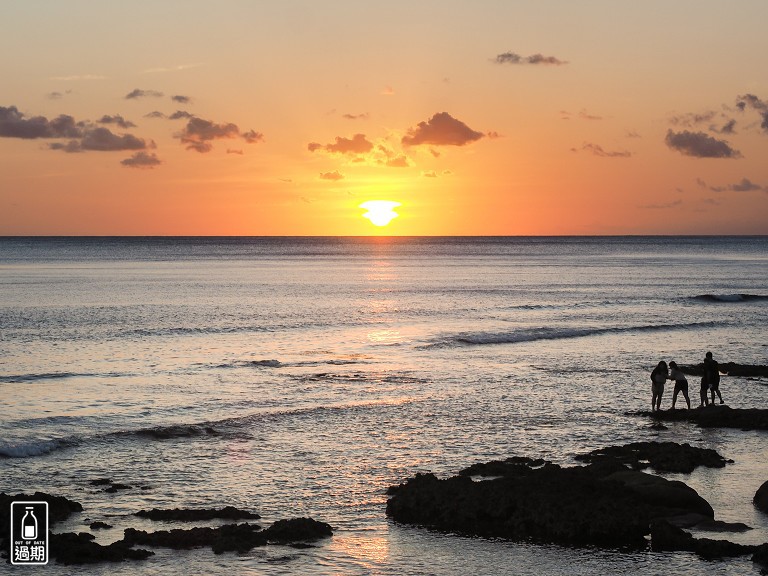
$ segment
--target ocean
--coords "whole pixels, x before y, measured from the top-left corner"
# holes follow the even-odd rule
[[[78,567],[85,574],[611,574],[757,574],[749,557],[707,563],[693,554],[578,549],[457,536],[394,523],[385,517],[386,489],[421,471],[448,476],[473,463],[520,455],[573,465],[575,455],[601,447],[641,440],[675,441],[715,449],[735,464],[665,477],[683,480],[713,505],[716,519],[749,524],[754,529],[742,534],[706,535],[754,545],[768,541],[768,518],[752,506],[752,495],[768,477],[768,434],[669,423],[667,430],[653,430],[648,419],[626,413],[651,408],[650,372],[660,360],[696,365],[708,350],[721,362],[768,365],[768,237],[342,238],[1,238],[0,250],[0,491],[10,493],[42,491],[81,501],[85,511],[57,527],[58,531],[87,531],[89,521],[104,520],[116,528],[94,532],[101,544],[119,540],[125,527],[153,530],[182,526],[137,518],[131,513],[149,508],[238,506],[262,514],[264,526],[277,519],[308,516],[332,524],[335,536],[305,550],[271,545],[243,554],[158,549],[150,560]],[[723,376],[720,388],[730,407],[768,408],[768,380]],[[134,488],[109,494],[88,482],[104,476]],[[40,573],[69,574],[72,569],[51,563]],[[698,381],[691,379],[691,403],[698,406]],[[661,407],[672,404],[669,385]]]

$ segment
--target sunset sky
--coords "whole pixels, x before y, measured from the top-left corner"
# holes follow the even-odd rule
[[[16,1],[0,2],[0,235],[370,235],[768,234],[768,1],[749,1],[396,1],[111,1]],[[398,217],[385,227],[375,227],[359,205],[372,199],[396,202]]]

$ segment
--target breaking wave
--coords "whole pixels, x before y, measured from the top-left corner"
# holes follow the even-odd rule
[[[734,294],[705,294],[692,297],[695,300],[710,302],[743,302],[764,300],[768,300],[768,295],[760,295],[736,293]]]
[[[513,344],[547,340],[569,339],[607,334],[616,334],[634,332],[649,332],[673,330],[685,330],[693,328],[710,327],[715,326],[715,322],[703,322],[684,325],[650,325],[630,327],[582,328],[558,328],[542,327],[500,332],[480,332],[470,333],[466,332],[438,338],[420,348],[432,348],[479,345]]]

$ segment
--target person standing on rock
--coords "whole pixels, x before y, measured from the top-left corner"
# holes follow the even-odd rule
[[[664,389],[664,385],[669,376],[667,365],[665,361],[660,361],[655,369],[651,372],[652,390],[652,411],[656,411],[660,410],[661,401]]]
[[[704,365],[704,369],[705,375],[709,389],[711,392],[711,403],[715,405],[715,394],[717,394],[721,405],[724,404],[719,388],[720,375],[718,362],[713,357],[712,352],[707,352],[705,356]]]
[[[676,362],[673,361],[669,363],[670,373],[670,379],[675,381],[675,384],[672,403],[672,408],[674,411],[677,396],[681,391],[690,411],[691,407],[688,391],[688,383],[682,371],[677,366]]]

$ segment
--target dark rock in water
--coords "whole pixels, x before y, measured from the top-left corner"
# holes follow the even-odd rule
[[[762,566],[765,569],[761,572],[765,574],[768,570],[768,543],[764,543],[763,545],[757,546],[754,553],[752,557],[752,561]]]
[[[142,510],[133,514],[137,516],[154,520],[195,521],[215,519],[228,519],[232,520],[243,519],[259,519],[261,515],[229,506],[219,509],[162,509]]]
[[[109,529],[113,528],[113,526],[101,521],[97,521],[93,522],[89,525],[90,529],[94,530],[97,529]]]
[[[652,412],[646,411],[625,412],[625,415],[650,417],[656,421],[685,421],[695,423],[704,428],[735,428],[743,430],[768,430],[768,409],[736,409],[723,405],[710,405],[703,408],[698,408],[690,410],[664,410]]]
[[[753,499],[755,506],[764,513],[768,513],[768,481],[764,482],[757,491]]]
[[[49,555],[58,562],[66,565],[79,564],[90,564],[104,561],[119,562],[126,560],[141,560],[153,555],[153,552],[141,549],[132,549],[129,544],[123,540],[104,546],[94,542],[94,536],[87,533],[65,533],[57,534],[51,533],[49,543]]]
[[[715,559],[741,556],[755,552],[756,546],[738,544],[723,540],[714,540],[705,538],[697,539],[690,534],[664,520],[654,520],[651,524],[651,548],[655,551],[691,551],[706,559]]]
[[[0,530],[10,523],[10,504],[14,501],[44,501],[48,503],[49,522],[52,524],[65,520],[72,514],[83,510],[83,506],[79,503],[61,496],[55,496],[40,492],[36,492],[33,494],[19,494],[11,495],[0,492]]]
[[[246,552],[257,546],[263,546],[267,544],[267,538],[259,525],[245,523],[243,524],[230,524],[215,528],[203,527],[157,531],[149,533],[145,531],[128,528],[124,531],[124,541],[130,544],[135,544],[169,548],[174,549],[188,549],[210,546],[213,551],[218,554],[228,551]]]
[[[680,444],[673,442],[637,442],[621,446],[613,446],[592,451],[586,454],[576,455],[576,460],[589,463],[612,461],[628,465],[633,469],[638,470],[651,467],[657,471],[689,473],[699,466],[714,468],[723,468],[728,461],[714,450],[693,447],[688,444]]]
[[[132,486],[119,483],[113,483],[103,492],[110,493],[115,493],[120,490],[127,490],[132,489]]]
[[[533,459],[526,457],[514,456],[501,461],[496,460],[485,463],[477,463],[460,471],[458,475],[467,476],[478,476],[487,477],[508,475],[510,472],[515,474],[522,473],[524,468],[535,468],[551,463],[542,459]]]
[[[264,534],[270,542],[285,543],[303,541],[311,541],[320,539],[326,537],[332,536],[333,532],[332,528],[329,524],[311,519],[313,518],[301,518],[279,520],[272,524],[269,528],[264,531]]]
[[[112,484],[112,482],[110,478],[100,478],[98,479],[94,479],[89,482],[90,485],[95,486],[108,485]]]
[[[764,377],[768,376],[768,366],[764,365],[748,365],[731,362],[724,363],[719,362],[719,371],[730,376],[753,377]],[[703,362],[695,365],[680,366],[681,371],[688,375],[700,376],[704,376],[704,366]]]
[[[307,518],[297,518],[289,520],[280,520],[266,530],[255,524],[229,524],[214,528],[202,527],[187,529],[178,529],[149,532],[129,528],[124,531],[124,541],[130,545],[135,544],[176,549],[187,549],[210,546],[215,553],[219,554],[227,551],[246,552],[257,546],[263,546],[270,542],[286,543],[299,541],[314,540],[333,534],[330,525]]]
[[[693,528],[700,531],[721,532],[726,532],[739,533],[748,531],[753,529],[752,527],[740,522],[735,523],[713,520],[705,520],[694,525]]]
[[[533,469],[526,467],[513,467],[501,478],[476,482],[464,475],[441,480],[431,474],[419,474],[397,487],[387,505],[387,514],[398,522],[416,524],[443,530],[467,534],[573,545],[628,546],[645,547],[651,519],[695,512],[711,519],[714,513],[708,503],[685,484],[626,469],[623,465],[611,461],[584,467],[563,468],[555,464]]]

